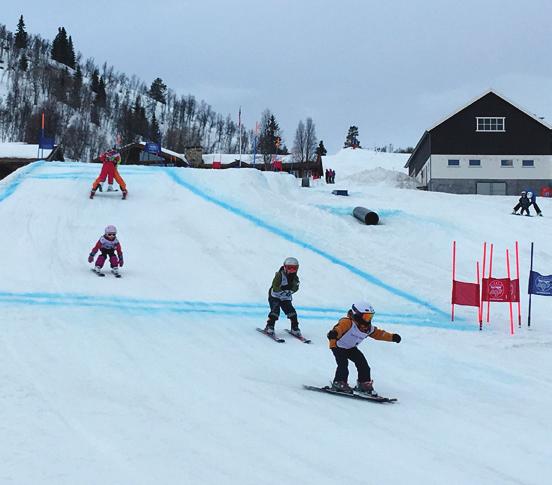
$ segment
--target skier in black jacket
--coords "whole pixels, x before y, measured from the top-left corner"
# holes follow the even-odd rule
[[[518,203],[513,209],[513,210],[512,214],[521,215],[525,212],[525,215],[530,216],[530,213],[529,208],[532,203],[530,199],[527,197],[527,193],[526,191],[522,191]],[[518,214],[517,210],[521,209],[519,214]]]
[[[299,266],[298,260],[293,257],[287,257],[282,266],[275,275],[268,293],[268,298],[270,310],[265,330],[267,334],[273,335],[275,323],[278,319],[280,314],[280,309],[282,309],[291,322],[291,332],[294,336],[301,337],[297,313],[292,303],[292,295],[299,290],[299,279],[297,274]]]

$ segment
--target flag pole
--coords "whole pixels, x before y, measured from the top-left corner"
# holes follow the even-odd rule
[[[532,294],[529,290],[529,295],[528,316],[528,327],[530,327],[531,321],[531,300]],[[533,254],[534,244],[532,241],[531,246],[531,256],[530,271],[530,275],[529,280],[531,283],[531,277],[533,270]]]
[[[483,310],[483,291],[485,275],[486,261],[486,254],[487,250],[486,246],[486,242],[484,242],[483,249],[483,261],[482,265],[481,282],[480,304],[480,311],[479,316],[480,322],[480,330],[482,330]]]
[[[520,282],[519,261],[519,252],[518,241],[515,242],[516,258],[516,268],[518,284],[517,293],[518,305],[517,303],[518,313],[518,327],[521,328],[521,313]]]
[[[453,241],[453,248],[452,269],[452,286],[453,290],[452,291],[454,292],[455,269],[456,249],[456,241]],[[451,321],[454,321],[454,295],[452,295],[451,298]]]
[[[478,300],[479,299],[478,315],[480,331],[482,330],[482,321],[481,314],[482,310],[481,303],[481,294],[480,292]],[[480,283],[479,262],[478,260],[476,263],[477,283],[478,288],[481,288]]]
[[[239,134],[239,166],[241,169],[242,155],[242,133],[241,114],[241,105],[239,108]]]
[[[509,293],[508,297],[509,301],[510,325],[510,335],[514,335],[513,311],[513,309],[510,284],[511,279],[510,264],[509,254],[509,250],[507,248],[506,250],[507,275],[509,284]]]
[[[489,273],[489,283],[492,276],[492,269],[493,249],[493,243],[491,243],[490,246],[490,254]],[[490,299],[489,297],[487,308],[487,323],[489,323],[490,305]]]

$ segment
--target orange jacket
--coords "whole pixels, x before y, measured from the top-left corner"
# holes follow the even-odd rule
[[[337,338],[331,339],[329,341],[329,346],[331,349],[337,347],[337,341],[341,339],[351,328],[353,324],[352,316],[347,315],[339,320],[337,324],[331,329],[337,332]],[[373,325],[371,332],[365,335],[374,339],[379,340],[391,342],[394,334],[378,328]]]

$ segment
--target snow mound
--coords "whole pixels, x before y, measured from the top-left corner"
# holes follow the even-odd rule
[[[405,174],[393,170],[389,170],[379,167],[376,168],[362,171],[362,172],[347,176],[343,180],[352,182],[361,185],[386,185],[398,188],[409,189],[414,189],[417,187],[417,183],[415,179]]]
[[[349,176],[356,173],[377,168],[382,168],[404,174],[407,172],[404,166],[408,160],[409,154],[379,152],[373,150],[361,149],[352,149],[348,148],[341,150],[334,155],[327,156],[323,157],[323,165],[325,169],[330,168],[336,171],[336,176],[340,178]]]

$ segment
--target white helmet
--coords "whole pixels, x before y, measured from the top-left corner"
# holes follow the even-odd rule
[[[297,272],[299,267],[299,263],[297,259],[293,257],[287,257],[284,261],[283,266],[285,271],[289,273],[295,273]]]
[[[108,225],[105,229],[104,234],[115,234],[116,236],[117,231],[116,227],[113,225]]]
[[[366,325],[370,323],[375,313],[373,306],[369,303],[365,301],[361,301],[353,304],[351,309],[353,320],[358,323]]]
[[[533,192],[529,192],[531,191],[527,192],[527,196],[530,200],[533,196]]]

